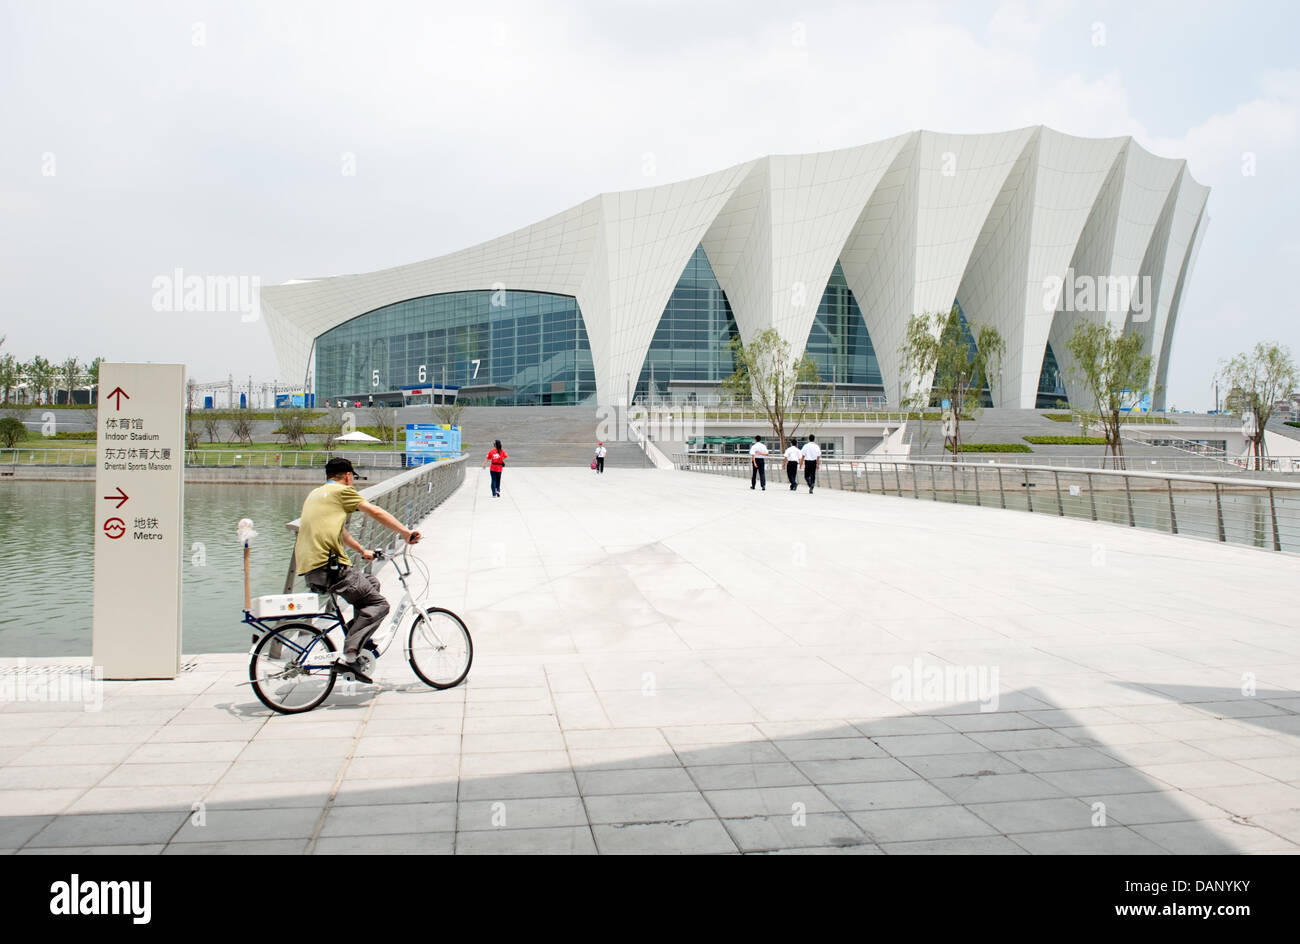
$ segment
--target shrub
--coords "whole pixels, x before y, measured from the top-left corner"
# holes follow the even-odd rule
[[[962,443],[960,453],[1032,453],[1032,449],[1023,443]],[[946,444],[945,448],[951,452],[951,444]]]
[[[1074,418],[1070,413],[1043,413],[1042,416],[1055,422],[1071,422]]]
[[[0,444],[7,448],[11,448],[18,442],[25,440],[27,436],[27,429],[21,421],[14,417],[4,417],[0,422]]]
[[[1042,445],[1106,445],[1105,437],[1065,436],[1023,436],[1024,440],[1030,443]]]

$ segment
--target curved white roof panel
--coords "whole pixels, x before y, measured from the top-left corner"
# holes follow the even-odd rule
[[[764,157],[690,180],[633,191],[604,194],[510,234],[445,256],[371,273],[290,282],[261,289],[261,302],[282,373],[287,379],[305,375],[314,338],[354,317],[407,299],[448,292],[505,289],[575,296],[590,340],[599,402],[610,403],[625,392],[625,377],[638,375],[663,310],[694,248],[702,244],[745,340],[771,325],[799,348],[806,342],[820,295],[838,259],[874,342],[886,393],[892,397],[902,381],[898,351],[911,313],[947,309],[958,298],[969,321],[996,325],[1006,342],[1006,360],[995,396],[1000,406],[1032,407],[1048,338],[1063,371],[1071,366],[1065,340],[1079,318],[1105,320],[1143,332],[1163,379],[1178,306],[1204,222],[1208,188],[1193,182],[1183,160],[1153,156],[1128,137],[1087,140],[1038,126],[1000,133],[961,136],[919,131],[871,144],[823,153]],[[1144,296],[1121,310],[1077,310],[1080,296],[1067,290],[1053,312],[1046,287],[1071,275],[1106,284],[1134,284]]]

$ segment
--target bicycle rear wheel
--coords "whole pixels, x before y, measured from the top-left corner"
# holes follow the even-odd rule
[[[407,650],[408,660],[415,674],[426,684],[437,689],[451,688],[463,681],[469,672],[473,653],[472,641],[466,625],[455,613],[440,607],[430,607],[422,613],[418,613],[410,631]]]
[[[252,653],[249,670],[253,691],[261,702],[276,712],[287,714],[309,711],[325,700],[332,690],[336,679],[335,646],[324,631],[307,623],[292,623],[278,628],[262,637]]]

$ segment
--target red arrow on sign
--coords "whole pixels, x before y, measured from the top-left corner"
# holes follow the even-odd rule
[[[119,486],[116,486],[117,495],[112,495],[102,496],[106,500],[118,502],[116,506],[119,510],[122,506],[129,498]]]
[[[129,395],[118,386],[106,396],[106,399],[110,399],[114,397],[118,398],[116,402],[115,409],[120,410],[121,399],[123,398],[130,399]]]

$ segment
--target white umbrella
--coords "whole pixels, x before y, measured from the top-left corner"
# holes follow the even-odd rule
[[[354,431],[342,436],[336,437],[335,442],[379,442],[383,441],[359,430]]]

